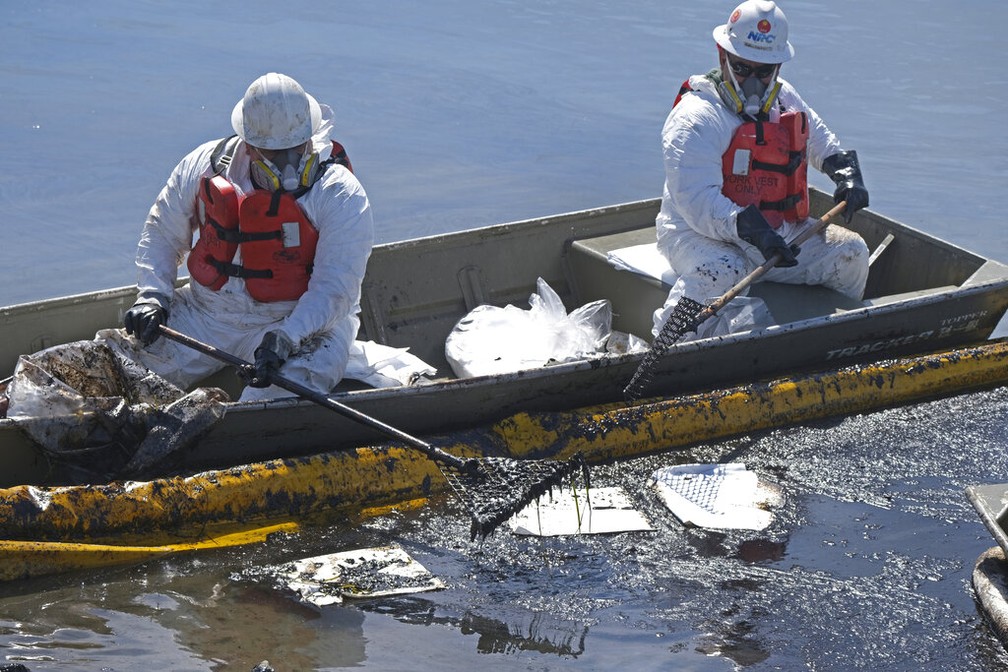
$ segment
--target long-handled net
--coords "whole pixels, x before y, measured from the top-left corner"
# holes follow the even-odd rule
[[[669,348],[677,342],[687,333],[695,330],[702,321],[715,313],[709,307],[705,309],[702,305],[684,296],[680,300],[651,345],[628,384],[624,389],[624,396],[627,401],[633,401],[639,398],[652,380],[657,362],[665,355]]]
[[[438,465],[452,489],[468,508],[471,516],[471,539],[487,537],[499,526],[530,503],[579,473],[588,483],[589,475],[587,466],[579,454],[567,460],[523,460],[496,457],[462,458],[448,453],[420,439],[278,374],[273,374],[270,381],[275,385],[367,426],[422,452]],[[162,325],[160,331],[163,336],[246,371],[250,369],[251,363]]]
[[[666,354],[669,349],[687,333],[695,330],[701,324],[721,310],[724,306],[777,264],[780,260],[782,254],[776,253],[738,282],[723,295],[704,307],[690,299],[683,297],[665,323],[624,390],[624,396],[627,401],[634,401],[640,398],[653,378],[658,361]],[[814,222],[790,241],[788,245],[800,245],[824,228],[831,218],[835,216],[845,208],[847,201],[840,201],[819,219]]]

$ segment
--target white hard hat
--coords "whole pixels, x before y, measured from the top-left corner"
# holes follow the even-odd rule
[[[718,45],[730,53],[750,61],[768,64],[778,64],[790,60],[794,54],[794,49],[788,41],[788,25],[786,17],[772,0],[747,0],[734,9],[726,24],[717,26],[713,31],[713,36]]]
[[[242,98],[234,107],[231,118],[233,129],[246,143],[258,148],[273,150],[295,147],[309,140],[321,124],[321,110],[317,101],[303,90],[300,84],[289,76],[277,73],[268,73],[254,80]]]

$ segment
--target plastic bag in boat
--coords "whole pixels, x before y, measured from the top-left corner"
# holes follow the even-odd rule
[[[62,478],[77,481],[111,476],[129,467],[128,472],[137,474],[194,442],[222,417],[227,394],[215,388],[201,388],[189,394],[106,345],[95,341],[78,341],[49,348],[34,354],[21,356],[7,390],[9,404],[7,416],[48,455]]]
[[[611,331],[612,311],[608,300],[593,301],[568,314],[560,296],[540,277],[537,282],[537,292],[529,296],[530,310],[524,310],[512,305],[502,307],[479,305],[456,324],[446,341],[445,354],[456,376],[462,378],[510,372],[597,355],[605,351],[606,343]]]
[[[737,333],[769,327],[775,324],[774,320],[765,302],[760,297],[742,296],[737,296],[721,308],[719,312],[698,326],[697,333],[688,335],[683,341]],[[708,305],[719,297],[713,297],[708,300]]]

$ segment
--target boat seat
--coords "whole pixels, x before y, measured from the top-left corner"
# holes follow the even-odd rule
[[[656,233],[652,227],[603,236],[570,241],[565,257],[567,271],[579,305],[601,299],[609,299],[613,309],[613,328],[651,340],[652,313],[665,302],[670,286],[658,279],[614,267],[608,260],[609,252],[628,247],[654,242]],[[756,283],[750,287],[749,295],[762,298],[778,325],[863,307],[863,303],[822,286],[791,285],[766,281]]]

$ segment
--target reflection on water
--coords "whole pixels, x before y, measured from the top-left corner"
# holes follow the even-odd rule
[[[247,669],[266,658],[278,670],[317,669],[321,667],[353,667],[365,661],[364,614],[358,610],[338,607],[319,610],[303,607],[276,592],[231,584],[216,598],[191,605],[172,622],[161,619],[164,625],[176,630],[179,644],[202,655],[207,661],[220,661],[242,669],[247,663]]]
[[[354,667],[365,660],[364,613],[356,608],[308,609],[274,591],[210,581],[204,573],[159,575],[135,568],[124,574],[108,576],[93,584],[84,577],[80,587],[50,591],[17,600],[4,600],[5,612],[19,619],[0,621],[0,632],[9,643],[4,649],[5,659],[22,662],[34,671],[48,669],[47,663],[59,664],[60,669],[108,669],[137,670],[146,665],[165,670],[249,669],[268,658],[277,670],[310,670],[322,667]]]
[[[358,604],[361,610],[391,617],[402,623],[417,626],[445,626],[458,630],[463,636],[477,635],[476,652],[483,654],[513,654],[520,651],[530,651],[573,658],[584,652],[585,638],[589,630],[586,624],[545,613],[510,609],[504,609],[501,614],[503,621],[485,614],[467,612],[460,616],[443,613],[437,605],[425,599],[401,597],[378,601],[367,600]]]
[[[427,507],[357,523],[343,522],[311,529],[272,546],[176,557],[134,568],[86,574],[0,589],[4,655],[37,671],[68,664],[121,670],[152,663],[168,669],[249,669],[265,658],[280,672],[289,669],[404,669],[403,660],[420,660],[448,671],[520,666],[538,669],[738,669],[897,670],[938,669],[980,670],[1008,664],[1008,658],[986,630],[966,587],[973,560],[990,542],[961,491],[966,484],[1008,474],[1000,423],[1008,414],[1008,391],[1002,389],[859,417],[795,428],[594,469],[596,484],[621,486],[653,525],[655,531],[570,538],[528,538],[497,532],[480,545],[468,543],[466,513],[446,498]],[[412,596],[354,601],[319,609],[306,607],[281,591],[226,578],[239,569],[330,552],[381,545],[394,540],[448,586],[445,590]],[[760,533],[682,528],[643,485],[656,468],[683,461],[713,462],[743,458],[748,468],[773,479],[785,495],[770,527]]]
[[[467,614],[458,627],[463,634],[478,633],[477,651],[481,653],[494,654],[513,654],[517,651],[531,651],[568,657],[575,657],[584,652],[585,639],[588,632],[588,626],[574,621],[566,621],[548,615],[536,613],[527,613],[525,619],[516,622],[514,615],[506,622],[471,614]]]

